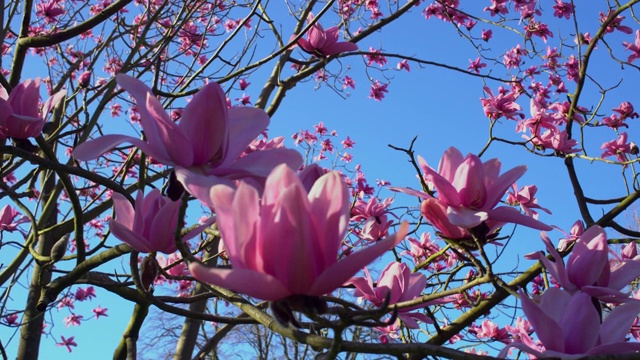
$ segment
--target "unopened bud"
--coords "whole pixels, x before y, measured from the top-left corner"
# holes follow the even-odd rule
[[[55,263],[62,259],[65,254],[66,253],[70,237],[70,234],[66,234],[61,238],[52,246],[50,255],[51,259],[51,264]]]
[[[630,142],[630,153],[633,155],[638,155],[640,153],[640,149],[638,147],[634,142]]]
[[[91,75],[92,75],[90,71],[85,71],[79,76],[78,81],[78,85],[81,87],[85,88],[89,87],[91,79]]]
[[[149,255],[144,258],[140,264],[140,276],[141,284],[144,290],[148,291],[151,285],[156,279],[159,273],[159,266],[155,258]]]

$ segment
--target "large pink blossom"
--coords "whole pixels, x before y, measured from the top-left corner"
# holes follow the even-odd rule
[[[618,264],[610,263],[608,256],[609,252],[606,233],[600,226],[594,225],[581,234],[576,241],[566,264],[545,233],[541,234],[547,250],[555,261],[552,261],[540,252],[527,255],[527,258],[541,261],[547,270],[565,290],[572,294],[578,291],[584,292],[608,302],[624,302],[628,300],[628,295],[620,291],[633,280],[640,276],[640,261],[636,259],[628,259]]]
[[[530,342],[514,342],[508,345],[498,356],[503,357],[507,355],[507,351],[513,347],[535,356],[545,358],[549,357],[565,359],[581,359],[588,355],[606,355],[640,352],[640,344],[626,341],[626,337],[633,322],[640,309],[640,302],[634,301],[615,307],[602,321],[601,315],[594,305],[593,300],[589,295],[581,292],[572,294],[557,288],[550,288],[541,297],[539,303],[535,302],[520,290],[520,298],[523,310],[545,349],[541,350]]]
[[[297,43],[301,49],[308,53],[318,57],[326,57],[350,51],[354,51],[358,49],[358,47],[355,43],[349,42],[339,42],[338,40],[340,31],[338,27],[332,27],[326,30],[317,22],[311,26],[306,35],[306,38],[300,38]],[[312,22],[314,18],[314,14],[309,14],[307,20],[308,24]]]
[[[139,80],[120,73],[116,78],[119,85],[131,94],[136,101],[140,115],[140,121],[145,133],[146,141],[126,135],[105,135],[79,145],[74,151],[75,159],[88,161],[95,158],[124,142],[131,143],[162,164],[191,169],[209,175],[209,180],[224,180],[248,177],[265,177],[275,165],[286,163],[293,167],[298,167],[303,160],[297,151],[285,149],[274,149],[267,151],[257,151],[241,156],[253,140],[264,131],[269,122],[269,117],[263,110],[249,107],[227,108],[225,94],[218,83],[209,83],[198,92],[184,109],[179,125],[173,122],[151,90]],[[185,169],[177,169],[177,173],[188,171]]]
[[[437,172],[426,164],[424,159],[419,156],[419,163],[427,183],[431,183],[437,192],[437,197],[428,197],[422,202],[421,211],[424,217],[442,233],[444,237],[451,239],[467,238],[471,236],[468,230],[485,223],[488,235],[505,223],[514,223],[540,230],[551,230],[549,226],[508,206],[497,206],[506,192],[526,171],[526,166],[519,166],[500,175],[501,162],[497,159],[492,159],[482,162],[476,155],[468,154],[465,158],[456,148],[450,147],[444,154],[440,161]]]
[[[25,139],[39,136],[42,132],[46,120],[46,116],[64,97],[67,91],[61,90],[46,100],[41,111],[39,106],[40,94],[40,78],[26,80],[15,87],[14,87],[9,96],[6,89],[0,85],[0,140],[10,137],[16,139]]]
[[[403,239],[409,227],[403,223],[398,233],[360,251],[351,254],[337,261],[338,252],[348,227],[350,203],[346,186],[338,173],[330,172],[318,179],[308,193],[294,171],[282,164],[274,169],[267,179],[261,200],[256,189],[243,182],[235,189],[225,185],[212,186],[207,197],[198,198],[215,209],[220,231],[233,269],[208,268],[198,263],[191,263],[188,268],[196,279],[265,300],[276,301],[285,299],[293,295],[319,296],[329,293],[343,284],[358,271]]]

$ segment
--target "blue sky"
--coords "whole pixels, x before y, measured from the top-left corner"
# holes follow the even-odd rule
[[[353,152],[354,162],[362,165],[362,169],[371,183],[378,179],[388,180],[395,186],[419,187],[414,172],[405,155],[389,148],[387,144],[407,148],[414,137],[419,136],[413,149],[435,168],[443,152],[450,146],[456,146],[464,153],[480,151],[487,141],[489,122],[484,115],[479,99],[484,96],[482,79],[434,67],[421,68],[412,62],[412,72],[390,71],[384,74],[390,78],[389,92],[381,103],[367,98],[369,90],[360,60],[348,59],[344,63],[351,63],[353,68],[348,74],[358,81],[356,88],[345,101],[324,85],[317,89],[313,81],[300,84],[288,93],[270,126],[270,137],[284,135],[291,146],[290,135],[301,129],[310,129],[321,120],[329,130],[337,130],[340,140],[348,135],[357,143]],[[386,52],[401,52],[463,68],[468,67],[468,59],[476,59],[478,53],[455,32],[452,25],[435,20],[425,21],[420,12],[423,7],[418,7],[405,22],[395,24],[359,44],[361,49],[382,48]],[[542,213],[541,220],[567,230],[579,215],[562,159],[533,156],[522,148],[496,142],[484,156],[484,160],[495,157],[501,158],[504,171],[521,164],[527,164],[528,170],[518,185],[537,184],[539,203],[553,212],[553,217]],[[77,313],[90,317],[92,309],[99,305],[108,309],[109,317],[87,322],[78,328],[62,329],[63,325],[58,321],[55,333],[75,337],[79,345],[70,355],[63,347],[56,347],[52,339],[43,339],[41,359],[83,359],[89,356],[110,357],[118,342],[127,323],[131,310],[131,304],[116,299],[105,291],[99,290],[98,298],[89,303],[77,303]],[[606,99],[601,112],[606,115],[623,100],[640,104],[635,85],[640,79],[638,71],[619,72],[619,66],[607,59],[606,49],[602,45],[593,64],[593,73],[605,88],[624,80],[614,94]],[[587,195],[594,198],[623,196],[619,166],[577,161],[579,174],[584,176],[583,186]],[[522,264],[530,264],[521,255],[544,248],[536,232],[520,229],[509,246],[514,256],[501,265],[508,267],[518,261]],[[592,130],[589,136],[590,156],[600,156],[598,148],[601,143],[615,138],[615,133],[608,129]],[[598,24],[597,11],[581,8],[586,2],[579,3],[580,28],[594,33]],[[512,140],[520,140],[520,134],[515,134],[515,121],[501,120],[496,127],[496,133]],[[495,55],[516,44],[514,36],[500,37],[495,30],[496,37],[489,43]],[[606,38],[615,54],[626,57],[620,45],[622,41],[632,41],[632,36],[616,32]],[[253,85],[245,92],[255,98],[267,73],[257,72],[250,79]],[[580,105],[590,106],[598,102],[599,94],[593,85],[589,85]],[[127,269],[128,257],[109,263],[105,268]],[[396,204],[417,205],[416,200],[404,195],[396,195]],[[549,44],[556,44],[558,37],[570,38],[571,31],[566,27],[562,33],[555,33]],[[631,129],[627,130],[633,140],[639,119],[630,120]],[[12,335],[3,327],[0,332],[4,345]],[[551,30],[555,32],[556,24],[571,25],[568,20],[554,20]],[[593,207],[592,214],[597,218],[607,207]],[[65,311],[52,310],[53,318],[60,319],[66,315]],[[9,354],[15,353],[16,338],[7,349]],[[520,101],[524,111],[528,116],[528,101]],[[488,80],[487,85],[495,91],[499,84]],[[369,74],[376,79],[384,79],[373,69]],[[125,120],[121,119],[122,129],[130,129]],[[542,50],[546,45],[536,39],[536,45]],[[551,236],[554,240],[562,236],[558,231]],[[337,69],[339,64],[330,64],[328,69]],[[392,192],[384,192],[382,196],[393,196]],[[392,66],[397,60],[388,59]],[[569,90],[573,92],[573,85],[568,84]],[[478,23],[476,35],[482,26]]]

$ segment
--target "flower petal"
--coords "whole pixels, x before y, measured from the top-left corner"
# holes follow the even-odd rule
[[[200,281],[222,287],[257,298],[270,301],[274,301],[281,300],[292,295],[280,281],[271,275],[244,269],[219,269],[206,267],[197,263],[189,263],[189,270],[194,277]]]
[[[408,231],[408,223],[403,222],[399,228],[397,233],[386,238],[364,249],[347,256],[325,270],[316,280],[307,294],[320,296],[331,292],[342,285],[358,271],[396,245],[405,237]]]

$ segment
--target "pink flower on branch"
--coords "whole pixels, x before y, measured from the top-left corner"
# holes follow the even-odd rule
[[[413,273],[405,263],[393,262],[387,265],[382,271],[379,279],[375,287],[369,271],[365,268],[365,277],[355,277],[348,281],[349,284],[353,284],[356,288],[354,296],[364,298],[376,306],[382,306],[389,296],[389,305],[412,300],[421,295],[427,283],[427,279],[425,275],[421,273]],[[398,316],[405,324],[408,328],[417,329],[419,326],[416,320],[426,323],[432,323],[432,319],[421,313],[411,311],[431,305],[436,304],[443,304],[451,301],[447,299],[442,299],[408,308],[403,308],[398,311]]]
[[[483,162],[475,155],[469,153],[465,158],[456,148],[450,147],[444,154],[440,161],[437,172],[429,166],[422,157],[418,157],[419,164],[424,173],[424,179],[428,184],[432,184],[437,193],[437,197],[426,196],[421,206],[422,215],[435,227],[441,232],[442,236],[450,240],[467,238],[471,238],[470,230],[475,229],[484,224],[483,228],[484,235],[491,235],[505,223],[514,223],[540,230],[551,230],[551,227],[529,216],[522,214],[513,207],[503,206],[496,207],[506,192],[526,171],[526,166],[522,165],[500,174],[501,162],[497,159],[493,159]]]
[[[311,26],[306,35],[306,39],[301,37],[296,44],[304,51],[317,57],[327,57],[350,51],[354,51],[358,49],[358,47],[355,43],[347,42],[338,42],[339,32],[340,31],[338,27],[332,27],[326,30],[318,23]],[[312,13],[307,18],[307,23],[311,23],[315,17]]]
[[[96,158],[123,142],[131,143],[162,164],[188,168],[207,174],[211,181],[231,183],[231,179],[250,177],[264,178],[275,165],[285,163],[297,168],[303,160],[297,151],[286,149],[274,149],[267,151],[257,151],[240,157],[249,145],[269,125],[269,117],[263,110],[249,107],[227,108],[225,94],[218,83],[209,83],[198,92],[184,109],[179,125],[174,123],[149,88],[140,81],[124,74],[118,74],[117,79],[118,84],[131,94],[137,102],[140,119],[147,141],[124,135],[106,135],[79,145],[74,150],[75,159],[86,161]],[[178,174],[187,169],[176,169]]]
[[[635,34],[635,43],[623,42],[622,45],[625,46],[626,50],[628,50],[632,52],[629,56],[627,60],[630,63],[634,62],[636,59],[640,58],[640,30],[637,30]]]
[[[543,294],[538,303],[529,298],[524,292],[520,290],[520,298],[523,310],[534,329],[544,348],[542,350],[531,342],[513,342],[501,351],[498,357],[505,357],[511,348],[516,348],[537,357],[546,358],[578,359],[591,355],[606,355],[632,353],[640,351],[640,344],[626,341],[626,337],[640,309],[640,302],[634,301],[615,307],[603,320],[590,295],[580,292],[572,294],[556,288],[550,288]]]
[[[77,343],[74,341],[74,337],[65,338],[64,336],[61,336],[62,341],[56,344],[58,346],[64,346],[67,348],[68,352],[72,352],[71,346],[76,347],[77,347]]]
[[[174,238],[175,229],[178,223],[178,218],[181,201],[173,201],[162,196],[158,189],[154,189],[146,197],[142,191],[137,193],[135,208],[122,194],[114,193],[112,197],[116,219],[109,220],[110,231],[115,237],[128,244],[138,252],[146,253],[155,251],[170,254],[177,250]],[[184,241],[194,237],[213,222],[213,219],[188,233],[182,240]]]
[[[45,101],[41,111],[39,106],[40,94],[40,78],[26,80],[15,87],[9,96],[6,89],[0,85],[0,139],[8,137],[16,139],[25,139],[39,136],[46,122],[45,116],[66,96],[66,91],[62,90],[53,95]]]
[[[189,263],[189,270],[197,280],[220,286],[264,300],[279,301],[295,295],[310,296],[320,296],[331,292],[343,284],[358,271],[398,243],[406,234],[409,225],[403,223],[398,233],[360,251],[351,254],[338,261],[337,257],[340,246],[348,228],[350,203],[346,186],[338,173],[330,172],[318,179],[308,193],[294,171],[282,164],[274,169],[267,179],[262,200],[254,188],[242,182],[236,189],[223,185],[217,185],[199,193],[208,195],[198,198],[215,210],[221,234],[233,269],[208,268],[198,263]]]

